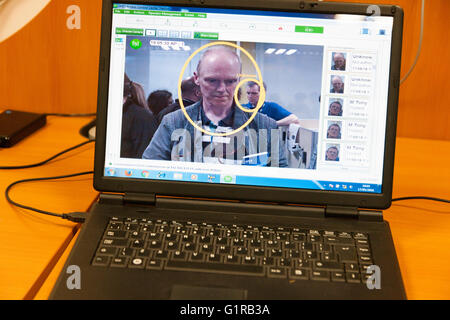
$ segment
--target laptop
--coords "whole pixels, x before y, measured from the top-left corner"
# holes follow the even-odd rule
[[[206,300],[313,299],[405,299],[406,295],[388,222],[383,219],[383,212],[391,203],[403,18],[402,9],[396,6],[277,0],[273,1],[135,1],[103,0],[94,186],[100,193],[51,294],[51,299],[202,299]],[[175,111],[165,114],[160,123],[153,120],[168,105]]]

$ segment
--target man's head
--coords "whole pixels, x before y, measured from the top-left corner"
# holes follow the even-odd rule
[[[341,136],[341,129],[339,125],[337,124],[333,124],[329,126],[327,134],[327,138],[335,139],[339,139]]]
[[[332,78],[332,82],[333,90],[335,93],[342,92],[344,88],[344,83],[341,77],[337,76],[335,76]]]
[[[183,99],[187,99],[196,102],[200,100],[202,95],[201,94],[200,87],[196,84],[193,76],[190,77],[182,81],[181,85],[182,97]]]
[[[345,70],[345,65],[346,63],[344,55],[341,53],[335,53],[333,56],[334,66],[336,70]]]
[[[331,103],[329,109],[329,115],[332,116],[341,116],[342,114],[342,105],[339,101],[335,101]]]
[[[220,46],[214,46],[205,51],[199,62],[196,72],[194,74],[194,81],[200,88],[203,99],[203,103],[210,108],[232,108],[234,97],[234,92],[239,80],[239,75],[241,72],[241,62],[239,56],[232,50],[226,47]]]
[[[337,159],[339,155],[339,151],[337,147],[333,146],[332,146],[328,148],[326,152],[326,160],[331,161],[337,161]]]
[[[259,100],[260,96],[260,87],[258,83],[251,81],[250,80],[247,84],[247,96],[249,103],[253,105],[254,106],[256,106]],[[267,92],[267,87],[265,83],[263,83],[265,91],[266,90]]]

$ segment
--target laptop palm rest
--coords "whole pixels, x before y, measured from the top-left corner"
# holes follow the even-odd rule
[[[173,285],[171,291],[170,300],[242,300],[247,299],[247,290],[240,289],[220,288],[215,288],[201,287],[181,285]]]

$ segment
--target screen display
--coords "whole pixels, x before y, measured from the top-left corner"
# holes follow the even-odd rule
[[[352,15],[339,15],[208,8],[131,5],[116,3],[113,10],[105,166],[104,176],[112,177],[258,186],[371,193],[381,193],[387,109],[393,18]]]

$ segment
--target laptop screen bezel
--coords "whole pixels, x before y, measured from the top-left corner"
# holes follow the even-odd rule
[[[107,117],[112,26],[113,3],[140,4],[146,4],[168,6],[183,6],[206,7],[229,9],[240,9],[280,11],[292,11],[306,13],[341,14],[352,14],[367,15],[368,4],[332,3],[321,2],[280,0],[274,1],[246,1],[244,6],[241,1],[229,0],[223,5],[224,1],[216,0],[194,1],[184,0],[163,2],[159,1],[113,0],[103,0],[102,27],[100,53],[96,141],[94,180],[94,188],[99,192],[157,194],[157,195],[254,201],[315,205],[323,205],[346,206],[375,209],[386,209],[391,205],[398,101],[399,91],[402,42],[403,20],[403,11],[399,6],[378,5],[381,16],[389,16],[394,18],[392,37],[391,62],[390,68],[388,102],[385,137],[385,148],[382,187],[382,193],[365,193],[282,188],[200,183],[190,182],[150,180],[115,178],[105,176],[106,127]]]

